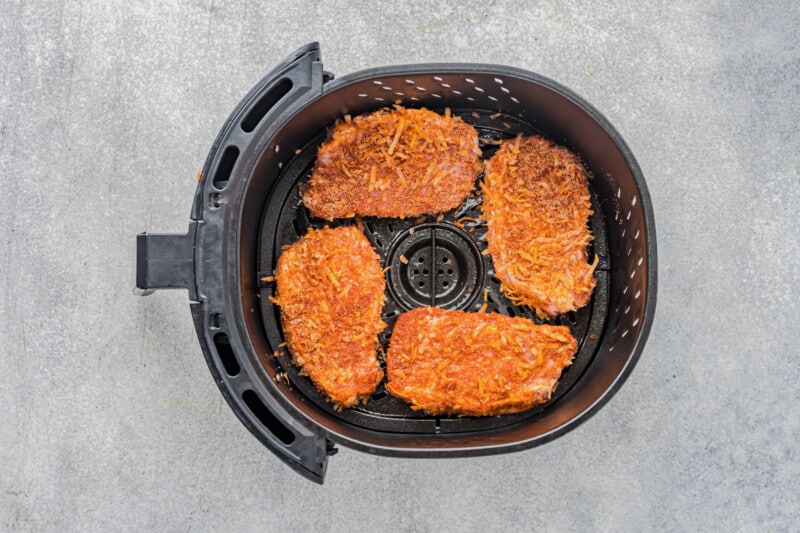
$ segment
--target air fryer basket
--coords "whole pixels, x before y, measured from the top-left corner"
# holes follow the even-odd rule
[[[445,457],[499,453],[528,448],[547,441],[576,426],[609,399],[631,371],[644,345],[655,310],[656,258],[654,219],[643,175],[621,137],[598,112],[564,87],[530,72],[501,66],[452,64],[398,66],[368,70],[337,79],[323,71],[316,43],[299,49],[256,86],[230,116],[210,151],[196,194],[189,232],[185,235],[142,234],[138,238],[137,286],[144,289],[188,287],[193,318],[210,370],[235,413],[261,441],[303,475],[321,483],[334,442],[385,455]],[[260,280],[272,274],[281,247],[295,241],[310,228],[327,224],[310,216],[301,203],[299,191],[311,172],[317,150],[332,123],[346,114],[356,115],[394,104],[443,111],[446,107],[479,130],[486,158],[496,149],[495,141],[523,134],[541,134],[577,152],[593,177],[590,182],[595,213],[590,222],[595,238],[589,255],[598,255],[597,286],[589,306],[554,321],[569,326],[579,341],[579,351],[549,403],[524,413],[494,417],[435,417],[413,410],[380,387],[365,405],[336,412],[291,363],[284,347],[278,310],[269,301],[274,285]],[[360,223],[388,270],[384,320],[390,325],[380,339],[385,347],[395,319],[403,311],[426,304],[478,312],[487,293],[488,311],[538,320],[528,309],[512,305],[501,293],[489,257],[480,254],[485,247],[485,226],[470,219],[480,219],[480,194],[444,215],[403,220],[366,218]],[[351,219],[336,224],[356,224]]]

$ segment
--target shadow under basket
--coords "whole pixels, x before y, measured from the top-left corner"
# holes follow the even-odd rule
[[[657,279],[655,225],[650,199],[640,168],[619,134],[594,108],[563,86],[528,71],[501,66],[472,64],[428,64],[376,68],[337,78],[323,70],[318,45],[314,42],[296,51],[257,84],[231,114],[212,146],[198,185],[187,234],[141,234],[137,236],[137,286],[144,295],[163,288],[185,288],[189,290],[191,312],[208,366],[224,397],[244,425],[265,445],[303,476],[321,483],[337,443],[375,454],[409,457],[460,457],[512,452],[547,442],[577,426],[608,401],[632,370],[644,346],[655,312]],[[285,350],[278,309],[269,300],[275,285],[260,281],[273,273],[280,248],[327,222],[311,217],[300,201],[300,191],[312,171],[316,152],[333,123],[343,116],[367,113],[394,104],[442,111],[446,108],[479,130],[485,159],[493,155],[497,141],[521,134],[540,134],[577,153],[589,171],[594,214],[589,222],[594,236],[589,259],[598,258],[597,286],[588,306],[549,322],[568,326],[580,343],[573,365],[566,369],[550,401],[523,413],[491,417],[449,417],[428,415],[387,394],[382,384],[365,404],[337,412],[291,362]],[[404,220],[363,218],[364,232],[388,270],[384,320],[389,325],[379,338],[385,349],[396,317],[403,311],[426,305],[477,312],[487,295],[488,311],[540,321],[527,307],[515,306],[503,296],[489,257],[480,253],[486,248],[485,225],[455,224],[465,217],[480,219],[479,195],[443,215]]]

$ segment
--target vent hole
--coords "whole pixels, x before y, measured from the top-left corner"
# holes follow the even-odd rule
[[[233,352],[228,336],[224,333],[218,333],[212,338],[223,366],[227,374],[232,377],[238,375],[240,372],[240,366]]]
[[[295,439],[294,433],[277,418],[264,404],[254,391],[250,390],[246,390],[242,395],[242,399],[255,417],[274,435],[282,442],[286,445],[290,445]]]
[[[449,286],[449,282],[447,281],[445,281],[442,283],[443,287],[447,288]]]
[[[242,130],[248,133],[253,131],[265,116],[291,89],[293,85],[289,79],[283,79],[271,89],[261,97],[261,98],[247,114],[241,124]]]
[[[418,284],[418,286],[422,288],[423,286],[424,288],[425,283],[422,281],[421,280]]]
[[[377,238],[376,237],[375,243],[376,241],[376,245],[380,248],[383,248],[383,243],[381,239]]]
[[[213,179],[213,186],[218,190],[222,190],[226,187],[236,161],[239,155],[239,150],[236,146],[232,145],[226,148],[223,154]]]

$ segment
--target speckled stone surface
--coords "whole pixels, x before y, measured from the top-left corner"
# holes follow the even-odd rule
[[[263,3],[217,0],[166,2],[0,1],[0,173],[3,207],[0,211],[0,406],[0,530],[506,531],[787,530],[800,524],[800,228],[800,9],[797,2],[646,2],[576,6],[566,2],[370,2]],[[234,417],[212,381],[195,337],[184,291],[161,292],[144,299],[133,295],[134,234],[141,231],[185,231],[197,174],[219,126],[244,93],[284,55],[312,39],[320,41],[326,68],[340,74],[387,64],[454,61],[499,62],[532,70],[564,83],[593,103],[621,131],[645,172],[657,219],[660,268],[659,309],[649,342],[633,375],[612,401],[584,426],[547,445],[521,453],[477,459],[427,460],[386,459],[344,449],[331,460],[324,487],[302,479],[265,450]]]

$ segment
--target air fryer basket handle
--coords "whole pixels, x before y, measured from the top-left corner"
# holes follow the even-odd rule
[[[183,288],[188,289],[192,300],[196,300],[196,293],[194,269],[194,250],[196,230],[196,223],[192,222],[186,234],[154,234],[142,233],[137,236],[136,287],[141,290],[141,295],[151,294],[156,289],[172,289]]]

